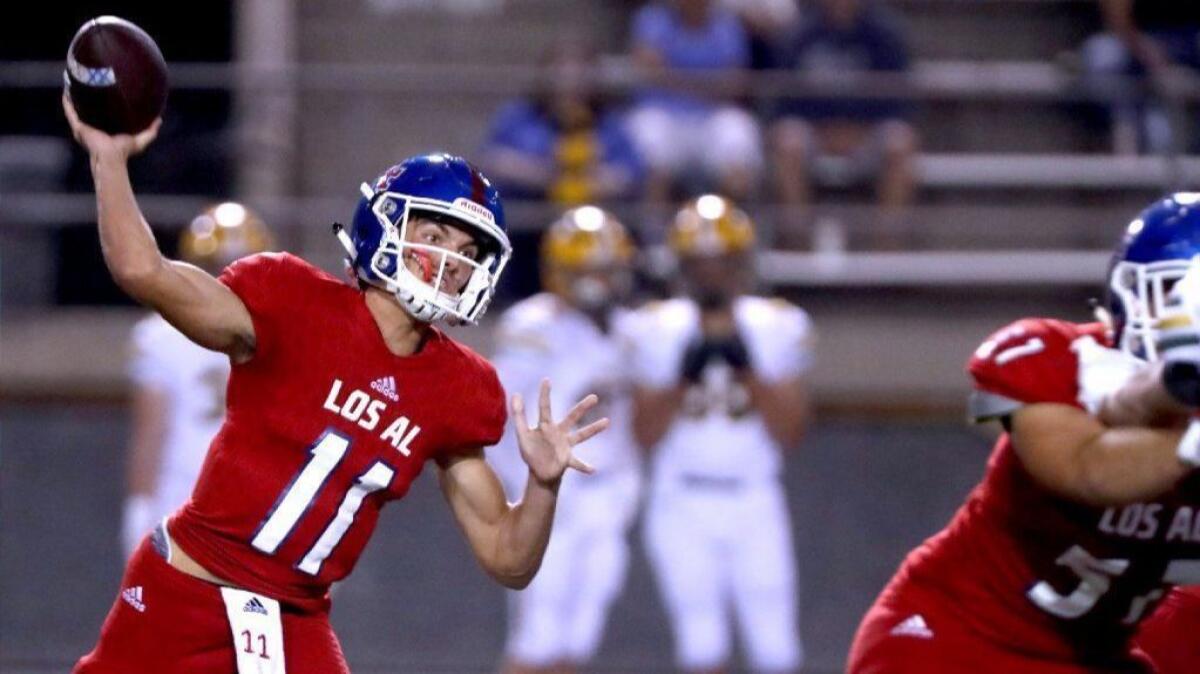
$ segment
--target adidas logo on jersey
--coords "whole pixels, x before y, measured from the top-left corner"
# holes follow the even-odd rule
[[[139,612],[145,612],[146,607],[143,601],[143,590],[142,586],[136,586],[124,589],[121,593],[121,598],[132,607]]]
[[[399,400],[394,377],[388,376],[377,379],[370,384],[370,388],[381,394],[385,397],[395,402]]]
[[[895,636],[906,636],[927,639],[933,638],[934,634],[920,614],[914,614],[897,625],[890,631],[890,635]]]
[[[243,612],[257,613],[265,616],[268,615],[268,610],[257,597],[253,597],[248,601],[247,601],[243,608]]]

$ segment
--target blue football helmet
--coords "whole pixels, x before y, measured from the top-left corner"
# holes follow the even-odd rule
[[[334,228],[348,254],[347,266],[359,280],[390,292],[413,317],[425,323],[445,319],[460,323],[475,323],[486,309],[511,252],[499,193],[478,170],[460,157],[444,154],[430,154],[411,157],[392,167],[370,185],[364,183],[349,231]],[[407,228],[414,214],[446,220],[474,236],[480,251],[474,259],[437,246],[406,240]],[[466,265],[472,272],[460,293],[448,292],[441,287],[449,261]],[[405,261],[414,261],[424,274],[414,274]]]
[[[1179,302],[1171,293],[1172,288],[1186,273],[1193,258],[1200,254],[1200,192],[1179,192],[1157,200],[1139,214],[1128,226],[1110,268],[1107,306],[1112,318],[1115,344],[1124,351],[1147,360],[1157,360],[1156,338],[1163,320],[1182,313]]]

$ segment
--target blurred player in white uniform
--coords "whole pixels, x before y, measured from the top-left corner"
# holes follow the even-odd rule
[[[798,626],[797,580],[790,521],[780,478],[783,452],[798,445],[808,417],[804,377],[811,359],[809,319],[804,311],[786,302],[748,295],[754,283],[754,225],[745,214],[724,198],[707,194],[687,204],[675,217],[667,238],[680,266],[683,295],[639,309],[629,322],[634,350],[634,433],[638,443],[652,451],[652,476],[646,515],[645,542],[674,631],[677,666],[688,672],[716,672],[727,667],[734,615],[751,669],[761,672],[795,672],[802,666],[803,653]]]
[[[123,551],[127,557],[154,526],[189,498],[209,444],[224,420],[226,386],[230,370],[229,356],[199,347],[155,313],[138,322],[132,332],[132,352],[129,370],[133,385],[132,432],[127,467],[128,492],[125,503],[121,534]],[[180,238],[180,258],[216,275],[229,263],[241,257],[266,250],[271,244],[268,230],[261,219],[239,203],[227,202],[206,209],[192,221]]]
[[[603,403],[593,413],[611,418],[610,430],[579,451],[579,457],[594,466],[597,472],[583,481],[570,474],[563,481],[575,483],[561,491],[553,531],[540,571],[526,590],[511,593],[505,671],[511,674],[571,672],[591,659],[600,643],[609,607],[624,583],[628,561],[627,533],[636,511],[640,479],[639,459],[630,432],[629,389],[624,345],[615,336],[628,312],[619,305],[631,292],[634,245],[624,226],[607,212],[589,205],[570,210],[550,226],[541,241],[544,291],[513,306],[501,318],[494,364],[508,394],[533,395],[544,377],[553,380],[552,406],[569,401],[580,392],[596,392]],[[521,494],[528,471],[520,458],[512,432],[487,453],[509,494]]]

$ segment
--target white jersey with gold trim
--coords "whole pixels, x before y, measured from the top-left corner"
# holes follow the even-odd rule
[[[539,384],[544,377],[552,382],[551,406],[556,415],[565,414],[572,404],[589,393],[598,394],[601,402],[582,423],[604,416],[610,417],[611,428],[576,448],[575,454],[602,473],[636,469],[640,464],[631,433],[628,370],[625,344],[618,338],[629,311],[615,310],[611,317],[612,326],[606,333],[587,317],[549,293],[541,293],[516,304],[503,315],[498,330],[496,351],[492,359],[508,395],[520,393],[524,396],[531,414],[535,414]],[[525,467],[519,456],[513,431],[510,427],[503,440],[488,454],[508,487],[524,485]]]
[[[803,663],[791,525],[781,480],[782,452],[768,434],[763,418],[751,408],[748,392],[736,381],[728,363],[709,360],[698,384],[687,390],[684,406],[653,451],[653,473],[643,529],[647,554],[674,632],[675,664],[681,670],[723,669],[731,656],[731,624],[737,619],[749,668],[755,671],[797,671]],[[743,295],[734,301],[733,316],[756,377],[771,382],[804,375],[811,362],[809,319],[802,310],[785,302]],[[649,304],[629,322],[635,383],[646,388],[665,389],[679,384],[685,350],[700,335],[700,311],[688,298]]]
[[[770,437],[762,417],[750,409],[748,392],[737,382],[727,364],[710,362],[704,371],[700,385],[692,387],[686,394],[683,411],[654,450],[654,482],[692,476],[725,480],[773,480],[781,470],[781,451]],[[753,370],[760,379],[771,382],[805,374],[812,360],[810,321],[805,311],[784,301],[744,295],[734,301],[734,319],[747,348]],[[689,343],[700,333],[700,314],[696,303],[689,299],[678,298],[650,304],[635,313],[627,323],[627,335],[633,347],[632,364],[636,384],[650,388],[668,388],[679,381],[682,358]]]
[[[612,327],[607,331],[553,295],[543,292],[512,306],[501,319],[493,362],[509,396],[519,392],[526,400],[532,422],[541,379],[549,378],[553,384],[551,405],[555,415],[562,416],[574,402],[591,392],[600,396],[601,403],[582,423],[605,415],[611,419],[610,429],[575,448],[574,453],[597,469],[592,476],[566,471],[555,517],[554,530],[537,577],[524,591],[511,593],[506,654],[509,660],[530,667],[551,667],[563,662],[586,663],[600,645],[609,608],[624,583],[629,557],[627,535],[640,501],[641,477],[640,460],[632,438],[627,349],[618,336],[628,312],[619,309],[611,314]],[[489,462],[496,468],[511,499],[521,496],[529,471],[520,456],[513,427],[522,420],[514,419],[500,444],[487,451]]]
[[[168,408],[165,433],[154,501],[156,519],[171,513],[189,498],[212,439],[220,428],[225,416],[225,393],[230,371],[228,356],[198,346],[156,314],[138,321],[132,332],[132,356],[128,372],[136,385],[158,391],[166,396]]]

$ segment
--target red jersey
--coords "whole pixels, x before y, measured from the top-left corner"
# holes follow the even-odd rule
[[[993,644],[1040,659],[1080,663],[1122,662],[1126,658],[1129,637],[1172,585],[1200,582],[1200,484],[1190,479],[1157,501],[1110,508],[1091,507],[1062,498],[1040,486],[1023,467],[1006,433],[998,440],[983,479],[945,529],[909,554],[881,600],[890,596],[937,603],[964,626]],[[1081,325],[1046,319],[1028,319],[1017,322],[989,338],[969,361],[968,370],[975,383],[971,413],[978,419],[1003,417],[1025,404],[1054,403],[1078,406],[1078,362],[1072,346],[1085,338],[1106,345],[1104,329],[1100,324]]]
[[[1137,645],[1153,662],[1156,668],[1156,674],[1194,674],[1200,661],[1200,642],[1195,638],[1200,632],[1200,587],[1180,587],[1170,592],[1152,616],[1141,624],[1136,640]]]
[[[373,530],[382,504],[402,497],[428,460],[498,442],[506,419],[504,394],[492,365],[434,328],[418,354],[400,358],[389,352],[361,292],[289,254],[261,254],[234,263],[219,278],[242,299],[253,320],[256,346],[252,360],[232,367],[227,396],[227,419],[211,446],[190,501],[172,519],[168,530],[179,546],[209,571],[243,588],[296,604],[314,606],[324,601],[329,585],[349,574]]]

